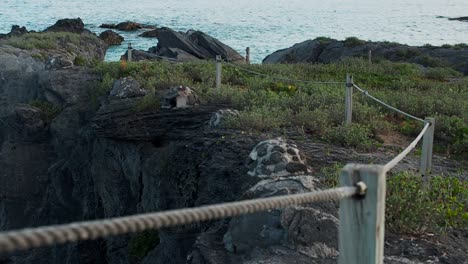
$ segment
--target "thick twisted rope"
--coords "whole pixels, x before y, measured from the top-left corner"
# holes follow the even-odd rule
[[[229,62],[225,62],[229,65],[233,67],[244,71],[253,74],[260,76],[267,77],[273,79],[281,80],[285,81],[294,82],[311,83],[316,84],[343,84],[346,82],[326,81],[322,81],[324,82],[318,81],[305,80],[291,79],[283,77],[278,77],[265,74],[254,71],[247,69],[244,68]]]
[[[361,192],[360,188],[356,187],[340,187],[321,191],[281,196],[211,205],[194,208],[172,210],[163,212],[143,214],[99,220],[79,222],[68,224],[25,229],[16,231],[11,231],[0,233],[0,254],[11,253],[15,251],[25,250],[40,247],[79,241],[88,240],[142,231],[152,229],[154,230],[169,227],[204,221],[213,220],[264,211],[272,209],[278,209],[293,205],[297,205],[321,201],[339,200],[344,198],[349,197]]]
[[[386,172],[390,170],[398,164],[402,159],[406,157],[411,150],[415,148],[417,144],[421,139],[426,132],[430,125],[430,123],[426,123],[424,127],[420,133],[414,141],[397,156],[391,160],[391,161],[384,165],[384,171]]]
[[[355,84],[353,84],[354,87],[363,94],[368,97],[379,103],[384,106],[399,113],[411,118],[415,120],[422,121],[420,122],[426,123],[426,121],[422,119],[405,112],[394,107],[389,105],[386,103],[369,94],[369,92],[368,91],[361,88]]]

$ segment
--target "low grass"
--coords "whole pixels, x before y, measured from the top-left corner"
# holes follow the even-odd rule
[[[66,32],[48,32],[46,33],[29,33],[18,36],[11,37],[5,40],[5,44],[18,48],[30,50],[35,49],[55,49],[59,47],[60,43],[65,42],[70,42],[77,45],[80,43],[80,35],[78,34]]]
[[[414,123],[401,115],[385,108],[356,92],[354,96],[353,109],[353,126],[343,126],[345,85],[328,85],[279,80],[252,74],[225,64],[222,71],[223,80],[221,89],[214,89],[215,75],[215,65],[211,62],[194,62],[179,64],[173,64],[165,62],[149,62],[129,63],[124,68],[117,62],[96,64],[95,70],[104,76],[102,85],[97,88],[95,94],[100,95],[107,93],[111,87],[111,80],[129,76],[139,81],[143,88],[151,92],[163,90],[176,85],[186,85],[194,88],[204,103],[223,102],[240,111],[240,116],[228,118],[227,126],[236,129],[259,131],[277,130],[281,131],[295,129],[316,138],[340,145],[367,149],[379,146],[379,135],[394,130],[403,131],[409,136],[417,135],[422,128],[422,124]],[[365,59],[351,58],[339,62],[328,64],[289,64],[241,65],[247,69],[273,76],[281,76],[293,79],[325,81],[344,81],[347,72],[353,73],[355,83],[389,104],[421,118],[428,116],[436,117],[436,128],[435,143],[439,152],[464,158],[468,153],[468,78],[462,76],[457,72],[445,67],[422,69],[415,64],[390,62],[385,60],[369,65]],[[457,81],[446,81],[456,76]],[[148,97],[146,102],[152,101]]]
[[[34,100],[29,103],[29,105],[39,108],[44,114],[47,121],[50,122],[57,116],[62,112],[62,108],[51,103],[47,101],[41,100]]]
[[[393,233],[414,234],[422,234],[428,232],[442,232],[452,228],[468,228],[468,181],[461,180],[455,175],[437,175],[433,176],[429,185],[425,185],[421,176],[412,172],[402,172],[394,175],[387,175],[386,210],[385,222],[387,230]],[[337,187],[339,184],[338,176],[344,164],[334,164],[334,165],[323,167],[318,174],[321,183],[327,188]]]

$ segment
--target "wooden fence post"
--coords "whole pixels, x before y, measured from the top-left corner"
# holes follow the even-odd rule
[[[128,43],[127,59],[128,62],[132,62],[132,51],[133,49],[131,43]]]
[[[246,64],[250,64],[250,47],[247,47],[246,50],[246,54],[245,61],[246,59]]]
[[[372,63],[372,50],[369,50],[368,53],[368,62],[370,66]]]
[[[340,180],[341,186],[355,186],[359,182],[363,182],[368,186],[365,195],[347,198],[340,200],[339,219],[339,264],[383,264],[385,205],[386,177],[382,166],[376,165],[347,164],[343,169],[340,175]]]
[[[348,73],[346,77],[346,88],[345,107],[345,124],[351,124],[352,120],[352,105],[353,85],[353,75]]]
[[[221,85],[221,81],[222,75],[221,77],[222,65],[222,60],[221,55],[216,55],[216,88],[218,88],[219,89]]]
[[[421,157],[420,169],[420,173],[422,177],[423,177],[426,184],[430,182],[430,173],[432,166],[433,141],[434,137],[435,125],[435,119],[433,118],[427,117],[426,116],[425,121],[429,123],[430,125],[423,137],[423,141]]]

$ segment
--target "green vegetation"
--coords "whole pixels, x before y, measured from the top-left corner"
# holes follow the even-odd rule
[[[113,80],[127,76],[134,77],[151,95],[175,85],[186,85],[194,88],[204,104],[212,102],[230,104],[232,108],[240,110],[240,116],[227,119],[226,126],[236,129],[273,132],[277,131],[294,130],[312,137],[341,145],[362,148],[378,147],[385,134],[392,131],[399,131],[411,137],[417,135],[422,128],[422,124],[408,119],[373,102],[356,91],[354,96],[353,115],[353,126],[342,126],[344,115],[344,84],[330,85],[283,81],[252,74],[225,64],[223,68],[223,80],[221,89],[214,89],[215,75],[215,65],[211,62],[194,62],[179,64],[174,64],[163,62],[150,62],[130,63],[122,68],[119,62],[97,64],[94,69],[103,75],[103,80],[93,93],[95,98],[108,93],[112,86]],[[436,118],[436,136],[435,141],[438,151],[448,155],[454,154],[464,158],[468,153],[468,78],[462,76],[457,72],[444,67],[430,68],[423,69],[414,64],[389,62],[384,60],[369,66],[366,60],[354,58],[330,64],[241,65],[242,67],[264,74],[302,80],[332,81],[344,81],[347,72],[354,73],[355,83],[391,105],[419,117],[431,116]],[[156,99],[149,96],[141,102],[140,110],[159,102]],[[457,80],[448,82],[453,76]]]
[[[41,109],[44,114],[47,121],[49,122],[51,121],[62,112],[62,108],[51,103],[47,101],[41,100],[34,100],[29,103],[29,105],[39,108],[40,109]]]
[[[159,235],[157,231],[144,231],[141,233],[137,234],[129,241],[128,246],[128,252],[130,256],[139,258],[143,258],[153,249],[159,244]]]
[[[136,104],[135,109],[138,112],[146,110],[155,109],[159,109],[160,107],[160,98],[158,98],[154,93],[151,93],[147,94]]]
[[[362,45],[366,43],[367,42],[356,37],[349,37],[345,39],[344,44],[347,47],[354,47]]]
[[[442,176],[444,175],[433,176],[429,185],[425,186],[420,175],[410,172],[402,172],[395,175],[387,176],[386,211],[386,229],[395,233],[403,233],[418,234],[426,232],[441,232],[448,228],[464,228],[468,227],[468,181],[461,180],[454,175],[450,176]],[[340,171],[343,167],[342,163],[333,165],[322,168],[318,175],[325,188],[332,188],[339,185],[338,176]]]
[[[421,176],[408,172],[403,172],[388,178],[387,187],[386,224],[388,230],[401,233],[411,233],[416,234],[431,231],[435,232],[448,228],[464,228],[468,226],[468,181],[464,181],[454,177],[435,176],[431,179],[430,186],[425,187]]]
[[[46,33],[29,33],[18,36],[11,37],[5,40],[5,44],[18,48],[31,50],[34,49],[55,49],[60,46],[60,42],[70,42],[77,45],[80,43],[80,36],[81,35],[67,32],[50,32]]]
[[[79,66],[83,66],[87,64],[87,60],[84,58],[80,56],[76,56],[74,60],[74,65]]]

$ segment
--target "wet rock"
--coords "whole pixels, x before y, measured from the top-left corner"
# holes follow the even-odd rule
[[[194,90],[189,87],[185,86],[177,86],[169,89],[166,93],[163,98],[162,108],[167,108],[171,109],[178,108],[186,108],[196,106],[199,102],[198,97],[194,91]]]
[[[125,31],[134,31],[140,29],[146,28],[150,29],[154,29],[155,28],[154,26],[146,25],[130,21],[125,21],[127,22],[123,22],[116,24],[102,24],[101,23],[100,28],[104,28],[115,29]]]
[[[230,109],[222,109],[212,114],[209,122],[209,126],[212,128],[216,128],[222,125],[223,119],[230,116],[237,116],[239,115],[239,111]]]
[[[147,31],[139,35],[140,37],[151,38],[157,38],[158,36],[158,31],[156,30],[150,30],[148,31]]]
[[[249,156],[248,164],[251,165],[248,173],[249,175],[263,178],[305,174],[305,173],[309,172],[305,159],[295,145],[288,143],[279,137],[278,139],[269,140],[259,143],[252,151]]]
[[[138,97],[146,95],[146,91],[140,87],[140,84],[135,80],[130,77],[126,77],[115,81],[112,89],[110,92],[110,96],[115,97],[122,99],[125,98]]]
[[[79,18],[75,18],[77,19],[63,19],[59,20],[53,25],[47,28],[44,32],[66,32],[77,33],[90,32],[89,30],[85,29],[83,21]]]
[[[107,30],[103,32],[98,36],[107,44],[110,45],[120,45],[124,40],[124,38],[115,32],[111,30]]]

